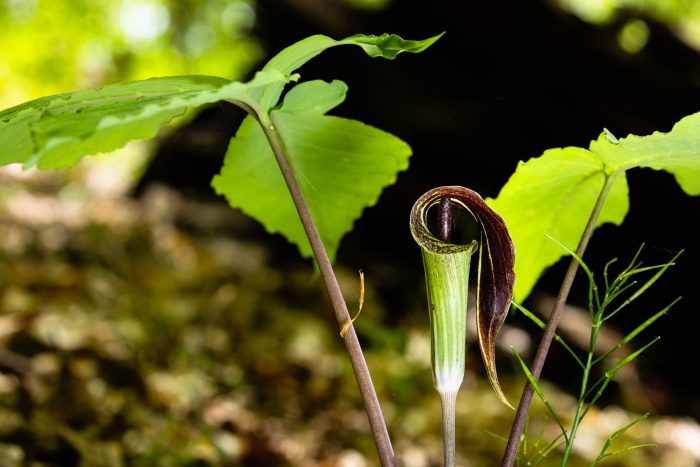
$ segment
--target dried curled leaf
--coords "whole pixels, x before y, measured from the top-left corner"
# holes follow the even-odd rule
[[[464,251],[466,245],[458,245],[444,242],[435,237],[427,227],[427,213],[429,208],[439,203],[443,198],[447,198],[453,203],[469,212],[479,225],[478,253],[479,261],[477,276],[477,325],[480,348],[489,379],[497,395],[505,404],[510,406],[498,382],[495,360],[495,343],[496,337],[505,319],[513,297],[515,250],[504,221],[496,212],[492,210],[476,192],[460,186],[445,186],[432,189],[419,198],[412,209],[410,223],[412,234],[423,250],[425,259],[427,253],[442,255],[453,255]],[[426,280],[431,280],[426,270]]]

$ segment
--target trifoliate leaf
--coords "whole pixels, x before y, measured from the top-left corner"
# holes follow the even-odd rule
[[[648,136],[629,136],[617,139],[607,129],[590,146],[590,150],[572,147],[548,150],[541,156],[520,164],[495,200],[488,200],[489,204],[505,218],[517,249],[516,273],[518,277],[515,290],[516,301],[524,300],[545,268],[555,263],[563,254],[563,250],[545,236],[552,237],[571,250],[575,251],[606,177],[616,177],[596,226],[609,222],[619,225],[627,213],[629,203],[625,172],[638,166],[671,172],[683,190],[690,195],[700,195],[700,112],[681,119],[669,133],[656,132]]]

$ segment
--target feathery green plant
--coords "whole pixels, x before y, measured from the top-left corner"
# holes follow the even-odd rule
[[[589,145],[589,149],[574,147],[549,149],[540,156],[521,163],[495,199],[487,201],[506,221],[518,253],[515,270],[519,279],[514,292],[516,301],[524,300],[545,268],[563,256],[565,251],[546,237],[554,237],[564,246],[577,254],[570,262],[530,369],[533,382],[539,379],[553,338],[578,269],[579,263],[596,228],[607,222],[621,224],[629,208],[627,171],[636,168],[647,168],[665,171],[673,175],[681,188],[690,196],[700,196],[700,111],[679,120],[668,133],[656,132],[647,136],[630,135],[619,139],[606,129]],[[524,387],[511,429],[502,465],[508,467],[514,464],[530,404],[536,389],[529,380]]]
[[[577,433],[581,423],[590,410],[598,401],[618,371],[633,361],[656,342],[660,337],[654,337],[638,349],[612,362],[612,354],[626,346],[643,331],[660,318],[665,315],[672,306],[679,301],[680,297],[647,318],[610,348],[600,355],[596,356],[596,346],[599,334],[605,322],[622,311],[643,294],[673,265],[682,252],[677,253],[666,263],[645,267],[640,259],[643,249],[643,244],[628,265],[613,279],[609,278],[610,268],[617,260],[608,261],[603,271],[603,284],[599,284],[589,268],[580,257],[560,244],[580,265],[588,279],[588,306],[591,325],[589,344],[585,358],[581,360],[562,339],[558,339],[582,370],[582,375],[576,410],[569,429],[565,428],[562,416],[555,412],[538,383],[525,363],[514,350],[515,356],[534,390],[560,428],[563,439],[563,451],[561,465],[566,465],[570,458]],[[608,457],[642,447],[654,446],[651,444],[642,444],[630,446],[616,451],[610,451],[613,442],[619,438],[630,428],[646,418],[649,414],[644,414],[610,435],[593,464],[597,465],[600,461]],[[524,307],[516,303],[514,305],[526,316],[532,319],[538,326],[543,327],[543,323]],[[529,465],[534,461],[527,458],[524,440],[520,448],[520,462]],[[640,283],[645,273],[654,273]],[[592,383],[596,373],[600,376]]]

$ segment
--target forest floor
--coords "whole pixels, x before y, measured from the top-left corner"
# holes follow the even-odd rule
[[[153,186],[139,199],[131,198],[124,186],[107,189],[98,164],[70,172],[22,172],[15,167],[0,170],[0,466],[80,465],[91,466],[281,465],[358,467],[376,465],[376,456],[357,388],[324,292],[308,261],[279,261],[263,239],[249,234],[260,230],[250,220],[218,203],[190,202],[168,188]],[[366,283],[366,308],[356,323],[401,466],[441,466],[440,403],[431,381],[428,321],[423,309],[408,310],[404,318],[390,320],[373,290],[371,276]],[[476,352],[470,351],[469,368],[458,403],[458,458],[460,465],[491,466],[499,462],[513,413],[497,401],[486,381]],[[602,465],[693,466],[699,462],[700,427],[694,419],[651,416],[615,444],[616,449],[646,442],[658,445],[618,455]],[[593,410],[580,430],[574,465],[590,465],[609,435],[639,415],[613,404]],[[539,404],[529,428],[528,460],[537,461],[537,453],[559,434]],[[358,274],[338,265],[338,274],[352,310],[359,299]],[[562,413],[573,413],[575,399],[548,383],[543,384],[553,405]],[[524,379],[514,377],[503,380],[507,392],[516,399]],[[540,465],[559,465],[556,448]],[[416,291],[416,307],[422,307],[422,291]]]

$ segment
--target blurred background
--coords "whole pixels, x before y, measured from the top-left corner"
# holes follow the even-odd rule
[[[370,466],[378,463],[354,379],[328,302],[311,266],[284,240],[229,207],[208,186],[244,113],[221,103],[180,120],[153,143],[135,142],[113,154],[90,157],[71,170],[39,172],[11,166],[0,169],[0,465],[249,465]],[[0,109],[49,94],[162,75],[206,74],[244,80],[281,48],[318,32],[334,37],[389,32],[418,40],[446,30],[446,35],[422,55],[401,55],[396,61],[372,60],[354,48],[336,48],[301,68],[302,79],[343,79],[349,86],[348,100],[335,112],[392,132],[413,146],[412,164],[365,214],[341,245],[336,268],[351,311],[359,297],[358,269],[366,273],[365,309],[356,324],[400,461],[405,466],[442,465],[439,400],[431,385],[428,324],[419,251],[408,231],[408,213],[415,199],[434,185],[461,184],[493,198],[518,163],[555,146],[587,146],[605,127],[618,137],[668,130],[677,120],[700,109],[700,0],[495,0],[487,2],[392,0],[1,0],[0,9]],[[664,262],[682,248],[687,251],[646,297],[613,319],[603,337],[612,343],[680,295],[683,299],[635,343],[637,348],[658,334],[662,339],[619,376],[583,425],[572,465],[589,465],[611,433],[646,411],[652,415],[616,444],[617,449],[647,441],[659,445],[614,457],[604,465],[700,466],[700,388],[696,379],[698,229],[699,198],[686,197],[668,174],[639,169],[629,173],[631,208],[623,227],[601,227],[590,245],[586,259],[596,272],[615,256],[625,265],[643,242],[645,264]],[[498,465],[513,415],[491,392],[471,335],[466,380],[458,404],[458,461],[462,466]],[[514,312],[500,337],[499,371],[509,399],[517,401],[525,381],[508,349],[514,345],[529,363],[540,336],[537,327]],[[555,344],[545,367],[543,388],[564,420],[573,413],[580,375],[573,361]],[[587,346],[586,283],[578,281],[560,331],[578,350]],[[549,269],[525,304],[544,315],[566,269],[563,262]],[[528,434],[531,446],[544,446],[557,435],[556,427],[536,402]],[[556,450],[540,465],[559,465]]]

